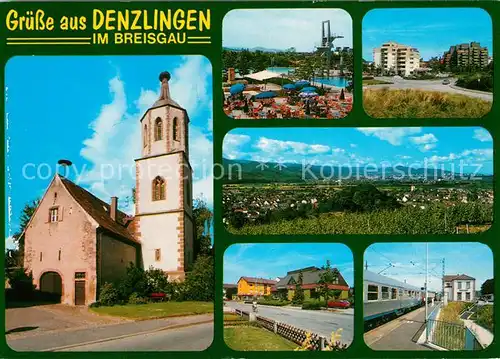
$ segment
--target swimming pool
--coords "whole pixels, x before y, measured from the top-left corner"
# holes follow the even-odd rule
[[[344,77],[333,77],[329,78],[316,78],[315,81],[321,84],[329,85],[337,87],[346,87],[348,83],[348,80]]]
[[[292,67],[268,67],[267,70],[271,72],[273,72],[279,74],[287,74],[294,71],[294,68]]]

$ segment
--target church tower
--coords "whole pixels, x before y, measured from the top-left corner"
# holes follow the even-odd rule
[[[142,244],[142,256],[144,268],[147,269],[151,266],[164,270],[168,274],[170,279],[183,279],[193,260],[193,239],[194,235],[192,213],[192,171],[189,161],[188,130],[189,120],[187,112],[171,98],[169,86],[170,72],[162,72],[159,77],[161,84],[160,98],[146,111],[140,122],[141,129],[142,155],[136,162],[136,183],[135,224],[136,235]]]

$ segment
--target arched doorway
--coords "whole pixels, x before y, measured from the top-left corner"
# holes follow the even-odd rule
[[[61,301],[62,291],[62,278],[57,272],[53,272],[49,271],[42,274],[40,278],[40,290],[48,299],[53,300],[59,302]]]

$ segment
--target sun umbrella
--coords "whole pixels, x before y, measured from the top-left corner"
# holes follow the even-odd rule
[[[315,92],[302,92],[298,95],[301,97],[309,97],[320,96]]]
[[[303,88],[302,88],[301,92],[315,92],[316,90],[316,88],[314,87],[305,87]]]
[[[302,87],[303,86],[308,86],[310,83],[308,81],[304,80],[300,80],[294,83],[296,84],[294,85]]]
[[[282,87],[285,89],[290,90],[295,90],[296,88],[297,87],[293,84],[286,84]]]
[[[276,97],[278,95],[275,92],[271,91],[264,91],[266,92],[262,92],[256,95],[255,96],[256,99],[263,99]]]
[[[231,86],[229,91],[231,95],[235,95],[239,93],[243,92],[244,88],[245,88],[245,84],[239,83]]]

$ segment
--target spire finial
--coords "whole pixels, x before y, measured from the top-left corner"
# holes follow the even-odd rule
[[[160,96],[159,100],[165,100],[170,99],[169,85],[169,81],[171,77],[170,73],[168,71],[164,71],[160,73],[159,78],[159,79],[161,83],[161,89]]]

